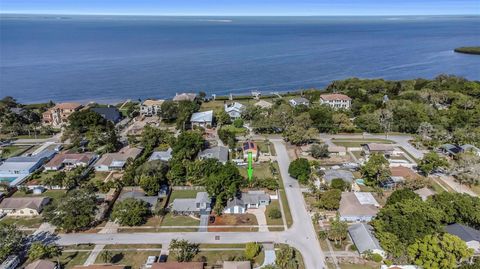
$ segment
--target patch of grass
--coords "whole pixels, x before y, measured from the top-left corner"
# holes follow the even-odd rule
[[[52,199],[53,201],[58,200],[59,200],[65,196],[66,194],[66,190],[46,190],[45,192],[40,195],[36,195],[32,193],[30,193],[26,194],[20,191],[16,191],[13,196],[14,197],[48,197]]]
[[[227,130],[228,130],[235,133],[237,135],[245,135],[247,133],[247,129],[243,127],[239,128],[236,127],[232,125],[225,125],[220,128]]]
[[[95,171],[90,178],[90,181],[104,181],[110,173],[111,172],[101,172]]]
[[[271,153],[271,156],[276,156],[276,153],[274,147],[272,143],[268,143],[268,142],[263,141],[261,142],[256,142],[258,147],[261,152],[266,153]]]
[[[28,149],[32,147],[32,146],[13,145],[9,146],[6,146],[1,148],[2,153],[1,153],[0,157],[4,158],[8,158],[17,156],[28,150]]]
[[[170,196],[170,203],[172,203],[175,199],[190,198],[195,198],[197,193],[201,191],[197,190],[173,190]]]
[[[82,251],[80,252],[64,252],[59,258],[60,263],[62,264],[62,268],[68,269],[78,265],[83,265],[86,260],[90,254],[90,252],[88,251]],[[50,261],[57,262],[56,258],[54,258]]]
[[[43,222],[43,221],[42,217],[38,216],[39,217],[10,217],[9,216],[2,218],[0,221],[1,222],[9,224],[14,224],[18,227],[33,228],[38,228]]]
[[[201,244],[200,243],[199,248],[206,248],[210,249],[215,248],[240,248],[244,249],[246,245],[247,244]]]
[[[257,179],[273,178],[273,174],[271,173],[270,164],[268,163],[253,163],[253,176],[259,178]],[[241,175],[246,178],[247,176],[247,171],[248,167],[246,166],[241,166],[243,167],[238,167]]]
[[[64,246],[63,245],[62,250],[66,251],[67,250],[92,250],[94,248],[94,244],[79,244],[75,245],[72,245]]]
[[[112,258],[110,263],[116,264],[120,264],[128,266],[132,268],[142,268],[146,261],[148,256],[158,256],[160,252],[156,251],[111,251]],[[103,250],[98,256],[95,263],[100,264],[105,264],[102,255]]]
[[[270,204],[266,207],[266,211],[265,214],[267,222],[267,225],[284,225],[283,222],[282,217],[278,218],[279,219],[274,219],[269,216],[269,213],[273,210],[271,209],[276,209],[280,210],[280,205],[278,200],[272,200]],[[271,229],[270,227],[269,229]]]
[[[106,249],[147,249],[156,248],[161,249],[163,245],[159,244],[113,244],[111,245],[107,245],[103,248]]]
[[[191,217],[187,216],[179,215],[176,216],[172,214],[168,214],[164,216],[164,217],[161,224],[163,226],[198,226],[200,223],[200,221]]]
[[[119,228],[118,231],[120,233],[144,233],[151,232],[162,233],[181,232],[197,232],[199,228],[173,228],[169,229],[163,228],[146,228],[138,227],[134,227],[132,228]]]
[[[291,227],[292,223],[293,225],[293,220],[288,203],[288,202],[285,191],[283,190],[279,190],[280,195],[280,199],[282,199],[282,203],[285,214],[286,221],[287,223],[287,227]]]
[[[202,103],[200,109],[200,111],[206,111],[211,110],[218,111],[224,109],[224,101],[214,100],[213,101],[205,102]]]

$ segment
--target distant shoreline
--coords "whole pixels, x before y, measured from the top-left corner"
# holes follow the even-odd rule
[[[455,47],[454,52],[466,54],[480,55],[480,46],[473,46],[469,47],[462,47],[456,48]]]

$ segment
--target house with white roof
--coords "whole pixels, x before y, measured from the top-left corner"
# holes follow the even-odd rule
[[[368,222],[372,220],[377,214],[380,206],[373,196],[370,192],[343,192],[341,196],[340,205],[338,211],[340,215],[340,220],[344,221],[353,222]]]
[[[213,122],[213,110],[208,110],[210,111],[198,112],[192,114],[190,122],[191,122],[192,126],[197,126],[201,127],[206,128],[209,126],[211,127]]]
[[[140,114],[146,116],[153,116],[158,114],[158,111],[159,113],[161,109],[161,105],[166,101],[161,99],[157,100],[147,99],[141,104],[140,109]]]
[[[381,247],[379,242],[373,233],[373,229],[370,225],[363,223],[360,223],[352,225],[348,228],[348,232],[360,255],[361,254],[365,254],[365,252],[370,252],[375,253],[385,257],[385,251]]]
[[[46,162],[50,160],[57,152],[54,150],[44,150],[37,154],[30,156],[23,156],[13,157],[9,158],[3,162],[0,166],[0,182],[9,182],[10,186],[15,186],[21,183],[28,175],[32,173],[39,168]]]
[[[175,98],[174,96],[173,101],[179,102],[180,101],[193,101],[197,98],[197,94],[193,93],[182,93],[180,94],[176,93]]]
[[[329,105],[331,107],[335,109],[350,109],[352,99],[346,95],[342,94],[335,93],[331,94],[324,94],[320,95],[320,103],[323,104]]]
[[[154,151],[150,157],[149,157],[148,161],[160,160],[163,161],[167,162],[168,161],[172,158],[172,148],[168,148],[167,150],[163,151]]]
[[[224,109],[226,113],[230,116],[231,120],[234,120],[240,118],[245,110],[246,106],[238,102],[233,102],[235,103],[225,104]]]
[[[254,209],[258,208],[262,206],[266,206],[270,204],[270,196],[263,191],[250,191],[246,192],[242,192],[240,196],[229,200],[225,208],[223,213],[228,214],[244,214],[249,209]]]
[[[303,97],[297,97],[289,100],[289,104],[294,107],[301,105],[307,106],[311,105],[310,104],[309,100]]]

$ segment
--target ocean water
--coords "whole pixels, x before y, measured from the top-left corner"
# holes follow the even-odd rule
[[[210,94],[239,94],[257,90],[267,93],[274,91],[286,91],[312,87],[323,87],[332,81],[350,77],[395,79],[432,78],[442,73],[453,74],[476,80],[480,80],[480,56],[459,54],[452,51],[457,46],[480,45],[480,16],[458,17],[128,17],[102,16],[41,16],[1,15],[0,20],[0,97],[10,95],[22,102],[61,101],[74,100],[84,102],[91,101],[114,102],[125,99],[170,98],[177,92],[205,91]]]

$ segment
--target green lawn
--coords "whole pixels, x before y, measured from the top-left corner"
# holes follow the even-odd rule
[[[272,143],[269,143],[264,141],[262,142],[256,142],[258,147],[261,152],[266,153],[270,153],[272,157],[273,156],[276,156],[276,154],[274,146]]]
[[[161,249],[163,245],[159,244],[110,244],[112,245],[107,245],[103,248],[106,249],[147,249],[156,248]]]
[[[6,146],[1,148],[2,152],[0,156],[2,158],[8,158],[12,157],[17,156],[28,150],[28,149],[32,147],[33,146],[10,145],[12,146]]]
[[[191,217],[187,216],[177,215],[179,216],[174,216],[174,215],[170,213],[166,215],[165,215],[161,224],[163,226],[198,226],[200,223],[200,221]]]
[[[282,199],[282,203],[284,211],[286,216],[285,216],[287,224],[287,227],[289,227],[293,224],[293,220],[288,203],[288,202],[285,191],[282,189],[283,190],[279,190],[280,194],[280,199]]]
[[[373,143],[389,144],[393,144],[394,142],[389,140],[377,139],[332,139],[332,142],[338,146],[351,147],[361,147],[362,144]]]
[[[142,268],[146,261],[149,256],[158,256],[160,251],[109,251],[111,256],[110,261],[105,261],[103,253],[109,250],[103,250],[98,256],[95,262],[97,264],[102,264],[110,262],[114,264],[120,264],[128,266],[133,269],[134,268]]]
[[[225,130],[228,130],[235,133],[237,135],[245,135],[247,133],[247,129],[243,127],[239,128],[234,127],[236,126],[230,125],[225,125],[221,127],[221,128]]]
[[[66,193],[66,190],[46,190],[45,192],[40,195],[35,195],[31,193],[27,194],[24,193],[20,191],[15,192],[13,196],[14,197],[48,197],[52,199],[53,200],[58,200],[64,197]]]
[[[253,163],[253,176],[259,178],[259,179],[272,178],[274,177],[272,173],[271,174],[270,164],[268,163]],[[246,166],[242,166],[244,167],[239,167],[240,174],[244,177],[246,178],[247,176],[247,171],[248,167]]]
[[[265,214],[268,226],[269,225],[284,225],[283,222],[282,218],[274,219],[270,218],[269,216],[269,212],[273,209],[275,208],[280,210],[280,205],[278,200],[272,200],[270,204],[270,205],[267,206]]]
[[[173,190],[170,196],[170,203],[172,203],[175,199],[190,198],[195,198],[197,193],[201,191],[199,190]]]
[[[93,174],[92,172],[93,176],[91,176],[90,181],[104,181],[110,173],[111,172],[101,172],[95,171]]]
[[[43,220],[41,216],[37,216],[39,217],[5,217],[0,220],[0,222],[10,224],[14,224],[18,227],[33,228],[38,228],[43,222]]]
[[[64,252],[59,258],[59,260],[63,268],[67,269],[72,268],[77,265],[83,265],[90,253],[89,251],[83,251],[81,252]],[[57,261],[56,257],[49,260],[56,262]]]

